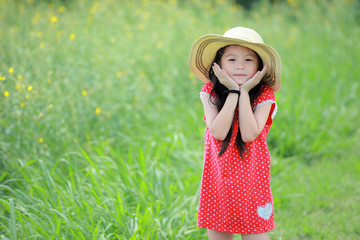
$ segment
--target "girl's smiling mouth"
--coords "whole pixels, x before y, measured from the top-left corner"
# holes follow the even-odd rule
[[[232,74],[237,77],[242,77],[246,76],[246,74]]]

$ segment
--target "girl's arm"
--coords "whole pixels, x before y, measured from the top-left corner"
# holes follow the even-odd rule
[[[235,113],[235,111],[238,101],[238,94],[234,93],[229,93],[224,105],[219,113],[216,106],[210,101],[211,96],[208,94],[202,94],[202,100],[204,108],[204,112],[207,125],[210,131],[214,138],[221,141],[225,139],[232,124]]]
[[[207,125],[210,131],[214,138],[221,141],[225,139],[228,133],[233,121],[235,114],[235,110],[239,99],[237,93],[229,93],[225,102],[220,112],[218,111],[216,105],[212,104],[210,100],[211,96],[206,97],[203,99],[204,111],[205,116]],[[235,81],[229,77],[227,73],[223,70],[222,70],[218,64],[214,63],[212,68],[220,83],[229,89],[234,90],[239,90],[239,87]]]
[[[242,140],[245,142],[252,142],[262,131],[267,121],[271,109],[272,103],[268,103],[256,108],[255,112],[252,111],[251,107],[249,94],[245,91],[241,91],[241,94],[239,98],[239,126],[241,134]]]
[[[242,140],[245,142],[250,142],[254,140],[262,131],[267,121],[271,108],[272,103],[265,104],[261,106],[256,108],[255,112],[252,111],[249,94],[249,91],[258,84],[265,74],[268,69],[266,64],[262,70],[263,71],[258,71],[254,76],[240,87],[240,91],[241,93],[239,97],[239,126],[241,134]]]

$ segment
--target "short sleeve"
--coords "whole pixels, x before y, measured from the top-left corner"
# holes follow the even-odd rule
[[[210,94],[212,89],[213,84],[211,82],[207,82],[209,83],[204,84],[201,90],[201,93],[205,93]]]
[[[200,97],[203,102],[203,96],[206,95],[210,95],[213,85],[212,82],[207,82],[209,83],[204,84],[200,92]],[[213,93],[212,96],[215,97],[215,93]]]
[[[277,106],[274,93],[270,86],[266,86],[268,85],[263,85],[261,89],[261,94],[254,102],[252,106],[253,112],[258,107],[265,104],[272,103],[271,109],[270,112],[269,117],[266,124],[269,125],[272,123],[272,120],[275,116],[277,112]]]

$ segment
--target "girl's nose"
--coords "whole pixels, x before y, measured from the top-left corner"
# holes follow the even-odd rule
[[[244,69],[244,68],[243,64],[239,64],[237,67],[238,70],[243,69]]]

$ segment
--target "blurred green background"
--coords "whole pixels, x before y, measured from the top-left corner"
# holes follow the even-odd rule
[[[360,163],[359,97],[360,57],[360,0],[301,1],[297,0],[249,1],[145,0],[141,1],[49,0],[0,0],[0,239],[206,239],[206,230],[195,227],[202,166],[203,138],[205,127],[199,93],[203,83],[188,70],[188,55],[193,42],[202,35],[210,33],[222,34],[229,28],[243,26],[255,29],[280,54],[283,64],[282,89],[275,94],[279,108],[268,138],[269,147],[272,154],[272,186],[274,198],[276,229],[270,233],[271,239],[359,239]]]

